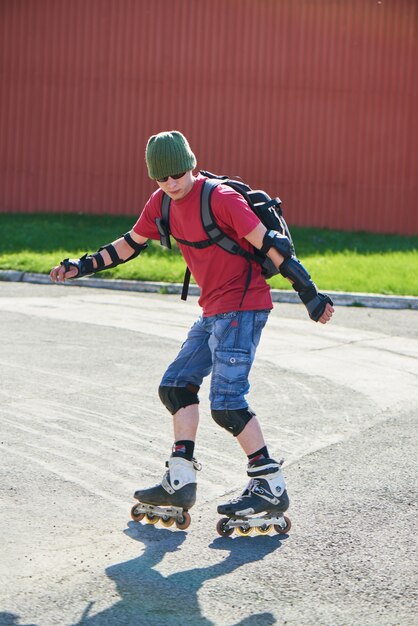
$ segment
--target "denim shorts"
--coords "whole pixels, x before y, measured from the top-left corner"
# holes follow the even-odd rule
[[[211,373],[210,398],[211,409],[216,410],[248,408],[246,397],[250,388],[249,375],[261,334],[269,315],[270,309],[254,311],[235,311],[208,317],[201,316],[190,329],[186,340],[182,346],[178,355],[168,368],[160,384],[166,386],[185,387],[189,382],[200,387],[204,378]]]

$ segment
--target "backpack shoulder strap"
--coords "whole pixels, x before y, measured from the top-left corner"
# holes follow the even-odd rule
[[[171,250],[171,247],[169,221],[170,208],[171,200],[167,194],[163,193],[162,201],[161,206],[161,218],[156,218],[155,221],[159,232],[161,245]]]
[[[211,240],[217,243],[224,233],[221,230],[216,222],[211,208],[210,199],[215,188],[222,184],[223,180],[217,179],[206,179],[202,186],[200,203],[201,217],[202,223],[205,231]]]
[[[163,193],[162,203],[161,207],[162,217],[168,228],[169,226],[169,216],[171,200],[169,196],[165,193]]]
[[[254,254],[244,249],[233,239],[224,233],[218,225],[213,214],[210,201],[214,189],[220,184],[228,184],[227,180],[223,179],[207,179],[204,183],[201,194],[201,217],[203,226],[209,238],[221,248],[230,253],[239,255],[250,261],[254,261],[261,264],[259,258]]]

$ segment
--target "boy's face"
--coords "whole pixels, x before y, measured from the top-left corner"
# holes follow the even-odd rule
[[[185,197],[191,190],[193,186],[195,180],[193,176],[192,171],[187,171],[179,178],[172,178],[170,175],[166,181],[156,181],[159,186],[171,199],[175,200],[179,200]]]

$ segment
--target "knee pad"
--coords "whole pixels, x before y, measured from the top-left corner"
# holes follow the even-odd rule
[[[247,424],[256,414],[251,409],[248,408],[244,409],[238,409],[212,410],[211,413],[214,420],[218,425],[224,428],[234,436],[238,436],[244,429]]]
[[[199,387],[190,383],[183,387],[160,386],[158,391],[160,399],[173,416],[179,409],[195,404],[199,404],[199,399],[197,394],[199,390]]]

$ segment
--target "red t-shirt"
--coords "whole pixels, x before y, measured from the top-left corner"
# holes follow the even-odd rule
[[[243,257],[231,254],[214,244],[203,249],[199,249],[179,243],[180,250],[193,276],[201,291],[199,302],[205,317],[237,310],[259,310],[272,308],[270,288],[262,275],[260,266],[252,261],[252,279],[242,302],[248,271],[249,264]],[[239,243],[241,247],[251,252],[253,246],[243,238],[258,226],[259,220],[239,193],[227,186],[221,185],[215,188],[211,196],[211,206],[216,222],[225,233]],[[200,210],[200,196],[205,177],[199,174],[191,191],[183,198],[177,201],[172,200],[170,208],[170,231],[174,237],[193,242],[209,239],[202,225]],[[141,236],[159,241],[159,235],[155,220],[161,217],[162,190],[158,189],[149,199],[133,230]]]

